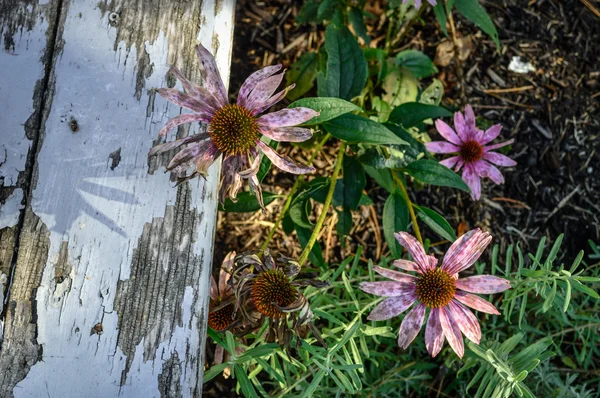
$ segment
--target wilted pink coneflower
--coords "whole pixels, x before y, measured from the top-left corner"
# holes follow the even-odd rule
[[[434,357],[440,352],[445,337],[458,356],[462,358],[465,349],[461,332],[474,343],[479,344],[481,337],[481,330],[477,318],[466,306],[470,307],[482,312],[499,315],[497,309],[490,303],[471,293],[488,294],[501,292],[510,288],[510,281],[491,275],[479,275],[459,279],[457,274],[473,265],[490,242],[492,237],[487,233],[476,229],[466,233],[454,242],[444,257],[441,267],[437,267],[437,260],[434,256],[426,254],[422,245],[409,234],[402,232],[395,234],[396,239],[410,254],[415,261],[399,260],[394,261],[394,265],[404,270],[417,272],[416,276],[376,266],[373,268],[377,273],[393,280],[382,282],[362,282],[359,289],[374,295],[388,297],[376,307],[368,316],[368,320],[385,320],[397,316],[416,303],[418,304],[404,317],[399,332],[398,345],[405,350],[418,334],[424,321],[426,309],[430,309],[425,334],[425,342],[428,352]]]
[[[229,104],[227,93],[213,56],[204,46],[198,45],[196,51],[203,73],[203,88],[189,82],[176,67],[172,66],[171,71],[183,84],[184,92],[169,88],[158,89],[159,94],[171,102],[194,112],[171,118],[159,132],[159,136],[164,136],[172,129],[185,123],[200,122],[208,125],[207,132],[193,135],[156,146],[150,150],[150,156],[187,145],[173,157],[167,169],[174,172],[180,182],[199,176],[205,176],[208,168],[219,156],[224,155],[219,193],[220,201],[224,202],[227,195],[234,201],[242,185],[242,179],[247,179],[263,210],[262,192],[257,175],[260,163],[260,152],[267,156],[276,166],[285,171],[295,174],[302,174],[315,171],[311,166],[297,165],[288,158],[280,155],[260,139],[262,135],[279,142],[300,142],[308,140],[312,135],[311,129],[295,127],[320,114],[310,108],[298,107],[259,115],[284,98],[294,85],[275,93],[283,78],[285,72],[279,73],[283,65],[268,66],[250,75],[241,86],[236,103]],[[193,167],[193,172],[187,176],[187,171]]]
[[[464,166],[462,177],[471,190],[471,195],[474,200],[478,200],[481,195],[481,183],[480,178],[489,177],[495,184],[504,184],[504,177],[495,165],[508,167],[515,166],[517,162],[502,154],[491,151],[512,144],[514,139],[492,145],[486,145],[496,138],[502,129],[502,125],[497,124],[484,131],[476,127],[475,115],[471,106],[467,105],[464,113],[456,112],[454,116],[454,125],[456,132],[447,124],[438,118],[435,123],[437,130],[446,141],[441,141],[426,143],[426,147],[429,152],[447,154],[456,153],[457,155],[439,162],[449,168],[455,167],[457,172]]]

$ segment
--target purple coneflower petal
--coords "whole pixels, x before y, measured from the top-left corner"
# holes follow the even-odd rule
[[[510,139],[510,140],[500,143],[492,145],[487,146],[483,146],[484,154],[490,151],[503,147],[507,146],[513,143],[514,141],[514,139]]]
[[[419,279],[411,275],[392,270],[378,266],[374,266],[373,269],[374,271],[383,276],[398,282],[409,283],[415,283]]]
[[[457,288],[468,292],[482,294],[490,294],[503,292],[511,287],[510,283],[508,280],[498,277],[490,275],[478,275],[459,279],[456,283]]]
[[[196,171],[205,177],[208,169],[221,154],[221,152],[213,145],[211,141],[205,141],[199,144],[206,144],[204,151],[197,157],[195,161]]]
[[[428,1],[430,5],[435,6],[437,4],[436,1],[437,0],[428,0]]]
[[[257,71],[251,74],[244,82],[239,90],[238,95],[237,104],[241,106],[246,106],[246,101],[248,97],[252,91],[258,84],[271,76],[281,70],[282,66],[281,64],[276,64],[278,65],[268,66]]]
[[[467,136],[468,140],[472,140],[476,138],[477,131],[475,114],[470,104],[465,107],[464,118],[465,123],[467,130]]]
[[[184,124],[194,122],[200,122],[209,123],[212,117],[202,113],[191,113],[189,114],[184,114],[175,117],[169,120],[159,132],[158,136],[165,136],[169,131],[178,126]]]
[[[270,98],[281,83],[284,77],[284,73],[280,73],[269,77],[265,79],[254,87],[245,102],[245,107],[251,112],[260,107]]]
[[[458,135],[462,142],[467,142],[470,138],[469,130],[470,129],[465,120],[464,115],[460,112],[455,112],[454,117],[454,127]]]
[[[173,65],[172,67],[171,65],[169,72],[176,76],[178,80],[180,80],[184,88],[185,93],[187,93],[193,96],[198,92],[199,92],[200,87],[191,82],[186,78],[185,77],[178,68]]]
[[[382,282],[364,282],[360,283],[359,287],[362,291],[379,296],[386,297],[394,297],[414,293],[416,288],[414,284],[398,282],[394,281],[384,281]]]
[[[467,163],[464,167],[464,172],[463,170],[462,178],[469,187],[471,191],[471,195],[474,200],[479,200],[481,196],[481,185],[480,178],[472,165]]]
[[[459,157],[461,156],[454,156],[447,159],[440,161],[439,163],[451,169],[452,167],[458,163],[461,158]]]
[[[401,348],[406,349],[415,338],[418,334],[423,324],[426,306],[423,304],[418,304],[409,312],[403,320],[399,331],[398,344]]]
[[[447,307],[450,312],[452,317],[462,333],[470,340],[479,345],[481,338],[481,329],[477,319],[474,314],[459,302],[454,300],[449,303]]]
[[[228,105],[228,99],[226,90],[213,56],[202,44],[196,46],[196,53],[200,63],[201,69],[204,73],[203,80],[204,86],[209,93],[212,93],[219,102],[220,107]]]
[[[380,321],[389,319],[399,315],[407,309],[415,302],[417,298],[415,293],[411,293],[400,296],[387,298],[375,307],[371,312],[367,318],[369,320],[376,321]]]
[[[517,162],[505,155],[499,153],[491,152],[485,152],[482,158],[490,162],[499,166],[509,167],[516,166]]]
[[[254,116],[258,115],[277,103],[281,101],[287,94],[290,91],[295,87],[295,83],[290,85],[278,93],[272,96],[260,104],[256,104],[254,110],[250,113]]]
[[[424,144],[427,150],[432,153],[438,153],[442,154],[451,153],[458,153],[461,149],[459,147],[451,143],[443,141],[435,141]]]
[[[453,129],[446,123],[440,119],[436,119],[435,124],[436,128],[440,135],[449,142],[458,145],[462,145],[462,141]]]
[[[185,163],[191,160],[195,160],[199,156],[203,154],[208,151],[212,152],[217,150],[213,143],[209,140],[198,143],[195,143],[187,147],[176,154],[171,160],[168,166],[167,165],[167,170],[170,170],[180,164]]]
[[[219,278],[219,293],[222,298],[232,293],[232,289],[230,284],[228,282],[231,277],[231,270],[233,269],[234,259],[237,252],[233,251],[228,253],[224,260],[220,271]]]
[[[260,165],[260,156],[255,156],[253,161],[249,168],[244,170],[238,171],[238,173],[241,177],[245,179],[249,179],[250,177],[254,176],[258,173]],[[245,163],[249,163],[249,161],[247,162],[243,162]]]
[[[275,128],[280,127],[289,127],[301,124],[319,115],[319,113],[309,108],[301,107],[294,108],[283,109],[279,111],[266,114],[257,119],[258,124],[265,127]]]
[[[262,134],[276,141],[281,142],[302,142],[307,140],[312,137],[312,132],[309,128],[293,127],[282,127],[278,128],[261,128],[260,130]]]
[[[210,285],[210,289],[209,293],[210,297],[211,300],[216,301],[219,299],[219,293],[218,295],[219,290],[217,286],[217,283],[214,277],[214,276],[211,275]]]
[[[476,295],[460,291],[456,291],[454,298],[467,306],[472,308],[478,311],[490,314],[496,315],[500,315],[499,311],[497,310],[495,306],[487,301]]]
[[[480,138],[479,142],[482,146],[494,140],[500,133],[502,129],[502,125],[500,124],[496,124],[491,127],[484,132],[483,133]]]
[[[444,335],[448,341],[451,347],[460,358],[462,358],[464,354],[464,344],[462,336],[459,328],[455,321],[452,317],[452,315],[448,307],[442,307],[439,314],[440,316],[440,321]]]
[[[290,173],[295,174],[302,174],[311,173],[316,170],[311,166],[300,165],[296,165],[292,160],[287,157],[280,155],[265,143],[259,140],[257,143],[257,145],[260,149],[271,161],[274,164],[279,168]]]
[[[393,234],[401,246],[403,246],[409,253],[412,257],[419,268],[421,268],[423,273],[430,269],[430,262],[428,257],[424,250],[423,246],[411,235],[405,232],[401,232]]]
[[[403,269],[407,271],[413,271],[418,273],[421,274],[423,273],[420,267],[415,263],[411,261],[407,260],[399,259],[401,260],[395,260],[393,261],[393,265],[399,268]]]
[[[262,188],[259,181],[257,176],[255,175],[254,175],[249,178],[249,183],[251,191],[254,193],[259,203],[259,204],[263,211],[263,213],[266,213],[266,211],[263,199],[262,192]]]
[[[197,134],[173,141],[157,145],[152,148],[149,152],[148,156],[152,156],[163,153],[170,150],[177,148],[185,144],[196,142],[206,139],[209,137],[207,133],[202,134]]]
[[[442,269],[451,274],[457,274],[472,266],[492,240],[491,234],[484,232],[477,228],[466,233],[457,239],[451,246],[444,257],[442,267]]]
[[[431,356],[434,357],[440,352],[443,345],[444,339],[444,335],[439,316],[440,308],[432,308],[430,312],[428,321],[426,325],[425,336],[425,341],[426,347]]]
[[[487,162],[482,160],[478,160],[472,164],[472,166],[477,174],[478,175],[483,178],[486,177],[490,178],[494,183],[499,184],[504,184],[504,178],[501,172],[496,167],[491,164]]]
[[[169,88],[161,88],[156,91],[167,100],[179,106],[196,112],[206,118],[210,121],[218,108],[215,103],[211,103],[214,101],[214,97],[206,99],[205,103],[200,99],[193,97],[178,90]]]

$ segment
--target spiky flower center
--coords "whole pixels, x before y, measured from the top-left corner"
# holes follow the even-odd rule
[[[482,159],[483,155],[483,148],[481,144],[474,140],[469,140],[464,143],[460,148],[460,155],[463,160],[467,163],[471,163]]]
[[[224,330],[233,323],[233,319],[234,309],[235,309],[234,304],[229,304],[215,311],[210,311],[208,318],[208,325],[215,330],[219,331]]]
[[[277,307],[286,307],[293,303],[298,298],[298,292],[281,270],[276,269],[263,272],[257,276],[251,288],[251,297],[257,310],[261,313],[272,318],[280,318],[286,315],[282,312]]]
[[[448,305],[454,296],[456,291],[456,281],[448,272],[444,271],[440,268],[435,268],[435,269],[428,271],[420,277],[416,285],[416,291],[418,300],[430,308],[439,308]]]
[[[218,110],[214,115],[208,129],[208,133],[213,144],[223,153],[229,155],[238,155],[246,152],[251,148],[255,146],[259,138],[260,134],[259,126],[256,120],[246,108],[235,104],[230,104]]]

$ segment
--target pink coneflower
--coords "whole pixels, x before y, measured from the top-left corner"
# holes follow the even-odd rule
[[[473,265],[490,242],[492,237],[487,233],[476,229],[468,232],[455,241],[444,257],[441,267],[437,267],[437,259],[431,255],[427,255],[422,245],[409,234],[402,232],[395,234],[396,239],[410,254],[415,261],[399,260],[394,261],[395,266],[408,271],[414,271],[418,275],[412,275],[376,266],[373,268],[377,273],[393,280],[382,282],[362,282],[359,288],[368,293],[388,298],[375,307],[368,317],[369,320],[385,320],[397,316],[416,303],[418,304],[404,317],[399,332],[398,345],[405,350],[418,334],[424,321],[426,308],[430,308],[425,334],[425,341],[428,352],[434,357],[440,352],[445,337],[458,356],[462,358],[465,349],[461,332],[474,343],[479,344],[481,337],[481,331],[477,318],[466,306],[470,307],[482,312],[499,315],[497,309],[490,303],[471,293],[487,294],[498,293],[510,288],[510,281],[491,275],[479,275],[459,279],[457,274]]]
[[[419,9],[421,6],[422,0],[414,0],[414,4],[415,8]],[[430,5],[434,6],[437,4],[436,1],[437,0],[427,0]],[[410,0],[403,0],[403,4],[405,4]]]
[[[471,195],[474,200],[478,200],[481,195],[481,183],[480,178],[488,177],[497,184],[504,184],[504,177],[495,165],[508,167],[515,166],[517,162],[502,154],[491,151],[512,144],[514,139],[492,145],[486,145],[496,138],[502,129],[502,125],[497,124],[484,131],[476,127],[475,115],[471,106],[467,105],[464,113],[456,112],[454,118],[454,124],[456,132],[446,123],[438,119],[435,123],[437,130],[446,141],[431,142],[424,144],[429,152],[447,154],[456,153],[457,155],[439,162],[449,168],[455,166],[457,172],[464,166],[462,177],[471,190]]]
[[[223,153],[222,173],[219,192],[221,203],[228,195],[234,202],[242,184],[242,179],[247,179],[260,204],[264,208],[260,183],[257,177],[260,163],[260,151],[282,170],[295,174],[302,174],[315,171],[313,167],[296,164],[286,157],[281,156],[268,145],[260,140],[262,135],[276,141],[285,142],[300,142],[308,140],[313,135],[310,129],[294,127],[320,114],[312,109],[301,107],[284,110],[257,116],[282,100],[294,84],[275,94],[283,78],[285,72],[279,73],[282,65],[268,66],[250,75],[241,86],[236,103],[229,104],[227,93],[212,54],[202,46],[198,44],[196,51],[204,75],[203,88],[189,82],[176,67],[172,66],[171,71],[183,84],[184,92],[169,88],[158,89],[159,94],[175,104],[194,112],[171,118],[158,134],[163,137],[172,129],[185,123],[200,122],[208,125],[208,131],[156,146],[150,150],[149,157],[187,144],[186,148],[178,152],[172,159],[167,169],[174,172],[180,182],[199,176],[205,176],[208,168]],[[187,171],[193,167],[193,172],[187,176]]]

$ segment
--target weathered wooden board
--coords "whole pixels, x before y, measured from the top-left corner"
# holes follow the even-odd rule
[[[199,41],[214,52],[223,77],[227,80],[231,52],[234,0],[174,1],[127,0],[99,2],[95,0],[47,1],[0,1],[0,18],[4,31],[11,28],[11,35],[2,34],[0,53],[0,107],[0,175],[5,181],[0,196],[0,269],[10,274],[7,307],[2,316],[3,339],[0,354],[0,396],[32,397],[199,396],[201,391],[208,289],[216,214],[217,164],[211,171],[207,182],[196,180],[176,188],[158,164],[149,164],[146,155],[163,123],[182,111],[155,95],[152,88],[175,84],[167,70],[174,63],[197,81],[201,81],[193,47]],[[16,245],[16,260],[10,247]],[[189,133],[181,128],[179,136]]]

